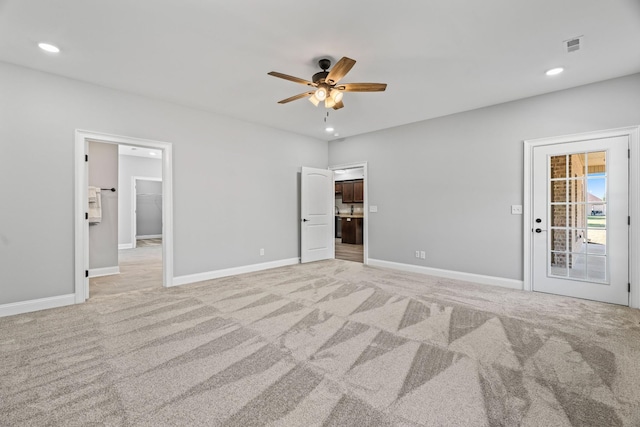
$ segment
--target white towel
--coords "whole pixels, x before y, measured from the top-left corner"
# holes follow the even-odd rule
[[[101,189],[97,187],[89,187],[89,217],[88,219],[90,224],[96,224],[101,222]],[[93,191],[93,202],[91,195]]]
[[[90,203],[94,203],[97,201],[96,198],[96,190],[100,190],[99,188],[91,186],[89,186],[88,189],[88,202]]]

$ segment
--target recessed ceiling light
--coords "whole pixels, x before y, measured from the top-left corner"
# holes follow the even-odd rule
[[[60,49],[58,47],[51,44],[45,43],[39,43],[38,46],[43,50],[47,52],[54,53],[59,53],[60,51]]]
[[[157,154],[154,152],[150,152],[150,155],[154,156]]]
[[[548,76],[558,75],[559,74],[563,72],[565,70],[561,67],[556,67],[558,68],[553,68],[545,72],[547,73],[544,73]]]
[[[332,127],[326,127],[325,130],[327,132],[333,132],[334,130],[334,128]]]

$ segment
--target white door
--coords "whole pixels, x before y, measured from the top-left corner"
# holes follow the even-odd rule
[[[333,171],[329,170],[302,167],[301,184],[301,262],[303,263],[327,259],[333,259],[335,255],[334,224],[335,219],[334,208],[334,190]]]
[[[628,137],[624,136],[533,147],[533,199],[531,233],[533,249],[532,282],[533,290],[611,303],[628,305],[628,247],[629,237],[628,214]]]

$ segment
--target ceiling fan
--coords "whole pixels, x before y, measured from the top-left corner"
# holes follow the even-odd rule
[[[319,59],[318,64],[322,71],[313,75],[311,81],[273,71],[268,73],[269,75],[298,83],[314,88],[314,89],[282,100],[277,103],[284,104],[306,97],[316,106],[324,100],[325,107],[337,110],[344,107],[342,100],[343,96],[343,92],[376,92],[385,91],[387,85],[384,83],[349,83],[337,84],[351,69],[355,65],[356,61],[347,57],[342,57],[329,72],[331,61],[328,59]]]

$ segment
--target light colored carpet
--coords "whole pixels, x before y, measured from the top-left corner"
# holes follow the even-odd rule
[[[5,426],[73,425],[146,426],[316,426],[639,426],[640,418],[640,310],[542,294],[534,294],[367,267],[357,263],[333,260],[287,267],[167,289],[155,289],[98,297],[84,304],[0,319],[0,425]]]

